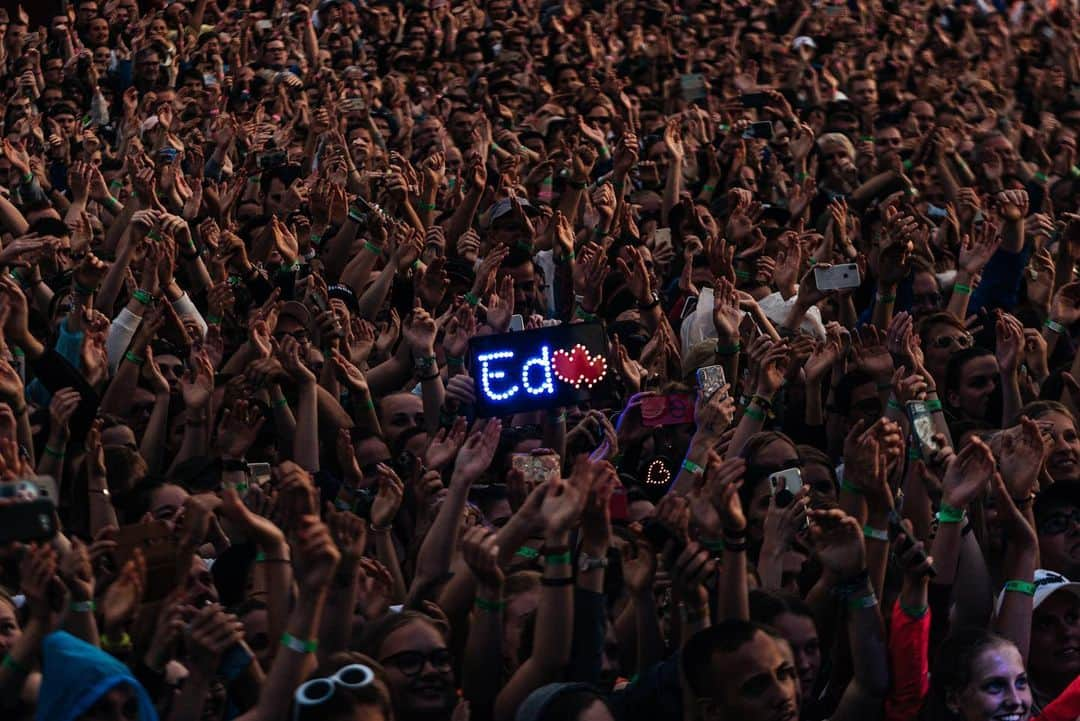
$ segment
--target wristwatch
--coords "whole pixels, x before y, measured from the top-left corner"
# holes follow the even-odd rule
[[[645,303],[639,303],[638,306],[640,310],[650,310],[660,304],[661,299],[659,293],[653,291],[650,298],[649,302]]]
[[[583,552],[579,555],[579,571],[583,573],[598,569],[606,569],[608,566],[608,559],[605,557],[594,558]]]

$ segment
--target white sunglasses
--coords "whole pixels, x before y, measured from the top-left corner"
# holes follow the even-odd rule
[[[375,675],[370,667],[360,664],[349,664],[339,669],[336,673],[329,677],[312,679],[300,685],[294,693],[294,721],[299,721],[301,713],[304,709],[320,705],[332,698],[338,686],[351,690],[358,690],[369,686],[374,683]]]

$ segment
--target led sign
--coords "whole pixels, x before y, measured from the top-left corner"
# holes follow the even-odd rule
[[[476,337],[470,341],[470,372],[476,384],[477,414],[483,416],[504,415],[531,410],[576,404],[588,399],[608,395],[612,371],[607,364],[608,342],[602,326],[596,322],[548,327],[535,330]]]

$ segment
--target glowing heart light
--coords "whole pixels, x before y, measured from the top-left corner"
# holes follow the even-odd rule
[[[590,355],[587,348],[579,342],[569,352],[561,349],[554,351],[551,360],[551,367],[558,379],[577,388],[584,386],[591,389],[594,385],[602,380],[606,374],[607,368],[606,359],[601,355]]]

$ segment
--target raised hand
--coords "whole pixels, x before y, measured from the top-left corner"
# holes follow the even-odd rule
[[[466,530],[463,535],[461,545],[462,555],[467,565],[481,587],[492,589],[501,589],[504,582],[504,574],[498,562],[499,548],[496,542],[496,534],[484,526],[475,526]]]
[[[341,558],[341,555],[333,540],[328,527],[315,515],[305,515],[300,518],[293,547],[293,555],[296,560],[296,567],[301,590],[307,593],[321,594],[329,587]]]
[[[866,568],[865,549],[862,530],[857,520],[838,509],[826,510],[812,510],[806,511],[810,524],[810,536],[813,541],[818,558],[825,570],[838,580],[846,580],[858,575]]]
[[[471,484],[481,477],[491,464],[497,449],[502,427],[500,419],[493,418],[483,422],[477,422],[465,442],[456,460],[451,483],[462,483]]]
[[[458,453],[465,441],[466,435],[467,422],[465,418],[458,416],[451,428],[440,428],[430,442],[424,457],[424,463],[426,467],[434,469],[442,469],[457,457]]]
[[[380,463],[377,467],[376,476],[378,488],[376,496],[371,505],[370,516],[372,528],[386,529],[391,526],[401,505],[404,493],[404,484],[395,472],[389,466]]]

